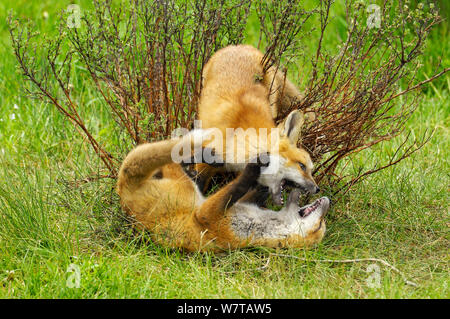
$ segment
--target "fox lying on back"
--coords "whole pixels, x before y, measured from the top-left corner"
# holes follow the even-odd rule
[[[125,159],[120,169],[117,188],[124,210],[136,219],[138,227],[149,230],[154,241],[165,246],[183,248],[189,251],[201,251],[208,250],[219,251],[249,246],[290,247],[299,247],[312,245],[320,242],[325,233],[325,225],[324,216],[329,206],[329,200],[324,197],[305,207],[299,207],[298,202],[299,191],[293,191],[285,208],[277,212],[260,208],[253,202],[254,189],[264,164],[260,161],[248,164],[239,177],[206,199],[201,193],[197,186],[179,164],[172,162],[172,148],[179,143],[184,143],[193,150],[196,146],[191,137],[203,130],[196,130],[185,137],[141,145],[132,150]]]

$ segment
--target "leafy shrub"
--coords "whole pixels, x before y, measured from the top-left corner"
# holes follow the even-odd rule
[[[43,41],[31,22],[9,18],[11,38],[20,69],[31,85],[27,87],[30,94],[50,102],[72,122],[87,139],[103,162],[110,176],[114,177],[126,150],[118,148],[106,148],[87,127],[73,81],[75,63],[90,74],[83,84],[96,90],[128,141],[127,148],[143,142],[165,138],[176,127],[192,127],[201,88],[201,70],[214,51],[227,45],[245,42],[244,33],[250,14],[256,15],[260,31],[258,47],[265,47],[265,57],[261,62],[266,69],[270,66],[296,68],[304,46],[313,44],[316,48],[312,56],[307,57],[310,72],[304,75],[304,96],[277,118],[280,122],[292,109],[313,110],[318,118],[304,129],[301,142],[311,153],[316,163],[316,179],[328,182],[337,192],[348,189],[368,175],[395,164],[422,147],[431,135],[424,135],[419,141],[406,139],[386,163],[373,168],[363,169],[355,175],[348,176],[344,174],[348,156],[389,140],[401,133],[407,120],[417,106],[418,96],[415,89],[449,71],[444,69],[421,83],[416,80],[427,35],[440,18],[434,5],[414,5],[389,0],[368,7],[363,1],[346,1],[345,13],[346,36],[333,52],[325,50],[323,42],[327,35],[333,1],[324,0],[315,8],[307,10],[294,0],[252,2],[248,0],[219,1],[203,0],[197,1],[175,0],[156,1],[134,0],[126,4],[95,0],[93,11],[84,13],[80,18],[80,27],[73,27],[73,12],[64,12],[60,17],[58,35]],[[313,43],[310,38],[312,34],[318,34]]]

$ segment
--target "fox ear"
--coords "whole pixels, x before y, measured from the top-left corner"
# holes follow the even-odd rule
[[[298,139],[299,141],[301,129],[304,122],[304,116],[302,112],[298,110],[295,110],[290,113],[282,123],[278,126],[281,130],[282,134],[287,137],[290,141],[292,143],[297,145]]]

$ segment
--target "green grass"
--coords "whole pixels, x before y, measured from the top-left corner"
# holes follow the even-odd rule
[[[15,72],[16,62],[11,50],[4,18],[0,30],[0,298],[182,298],[414,298],[449,298],[449,176],[449,93],[450,79],[448,75],[423,91],[423,98],[417,111],[407,125],[417,137],[427,129],[435,129],[433,137],[423,149],[398,165],[370,177],[360,184],[331,210],[327,218],[328,232],[319,247],[308,250],[297,249],[277,251],[263,248],[237,251],[221,255],[201,254],[184,254],[153,245],[140,235],[132,233],[122,220],[113,181],[103,180],[77,184],[73,182],[95,173],[101,164],[87,145],[83,144],[75,129],[50,105],[26,98],[21,90],[21,76]],[[5,18],[8,10],[13,9],[20,15],[36,19],[43,30],[49,30],[58,11],[72,1],[19,1],[2,1],[0,5],[0,15]],[[433,33],[425,55],[425,71],[420,77],[428,77],[440,55],[443,59],[443,65],[448,67],[448,25],[443,25]],[[380,263],[380,286],[371,288],[367,280],[373,274],[366,272],[370,262],[339,263],[319,262],[325,259],[351,259],[356,258],[380,258],[398,268],[407,279],[416,283],[417,287],[405,284],[401,275]],[[355,165],[364,161],[369,165],[385,160],[404,135],[395,140],[358,155],[354,160]],[[91,126],[98,132],[110,123],[102,110],[92,107]],[[67,272],[69,264],[76,264],[81,270],[80,288],[69,288],[66,283],[72,274]],[[96,95],[86,89],[85,102],[94,106]],[[269,255],[272,253],[296,256],[305,260]],[[81,1],[82,8],[89,8],[89,1]],[[47,21],[41,17],[44,11],[50,13]]]

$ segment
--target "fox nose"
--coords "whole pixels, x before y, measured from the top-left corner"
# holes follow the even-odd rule
[[[320,192],[320,188],[317,186],[316,185],[315,194],[316,194]]]

